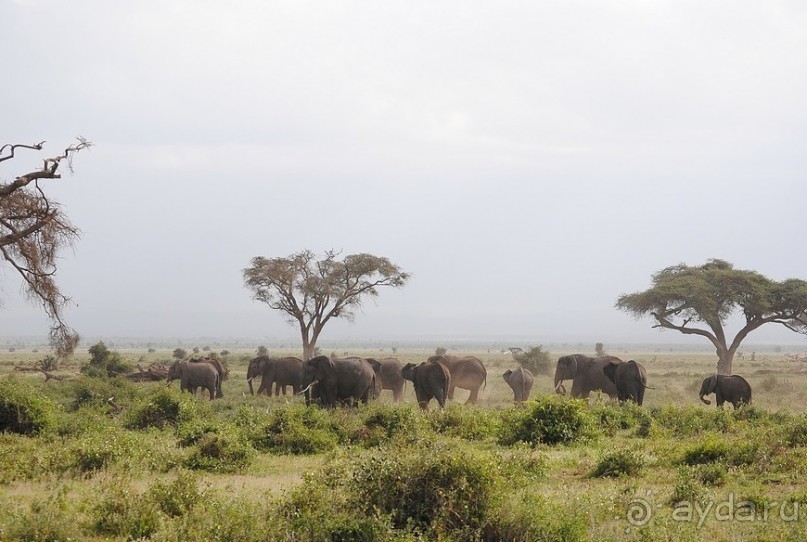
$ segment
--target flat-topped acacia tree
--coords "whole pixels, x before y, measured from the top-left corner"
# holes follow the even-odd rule
[[[49,197],[44,190],[47,183],[61,178],[60,168],[64,163],[70,170],[73,155],[91,146],[91,142],[79,137],[78,143],[67,147],[60,155],[44,159],[41,167],[20,175],[9,182],[0,181],[0,264],[7,263],[22,277],[24,289],[29,298],[40,303],[51,321],[50,340],[58,356],[63,357],[72,353],[78,343],[79,335],[64,322],[62,311],[70,299],[62,294],[54,278],[57,269],[56,264],[60,249],[73,243],[79,237],[79,230],[72,225],[58,203]],[[45,141],[37,144],[7,144],[0,146],[0,163],[15,159],[17,150],[42,151]]]
[[[773,323],[782,325],[795,332],[807,334],[807,282],[797,279],[789,279],[779,282],[771,280],[755,271],[734,269],[731,263],[718,259],[712,259],[700,266],[689,266],[682,264],[666,268],[653,275],[651,288],[645,291],[619,296],[616,307],[637,317],[652,316],[657,322],[653,327],[676,330],[684,334],[698,335],[707,338],[715,347],[718,358],[717,369],[718,374],[731,374],[733,358],[743,340],[753,331],[766,324]],[[725,326],[727,318],[740,311],[746,322],[733,338],[727,336]]]
[[[327,322],[334,318],[343,318],[352,321],[364,298],[377,296],[379,287],[403,287],[411,276],[386,258],[364,253],[348,255],[339,261],[339,253],[330,250],[320,259],[311,251],[305,250],[290,256],[276,258],[254,257],[249,267],[243,270],[245,286],[253,292],[253,299],[266,303],[270,308],[286,313],[290,324],[299,326],[305,359],[313,358],[318,339]]]

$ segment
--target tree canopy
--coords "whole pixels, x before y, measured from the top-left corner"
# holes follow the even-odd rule
[[[298,325],[301,333],[304,357],[308,359],[313,356],[318,338],[327,322],[334,318],[343,318],[352,321],[364,298],[377,296],[381,286],[400,287],[405,285],[410,276],[386,258],[364,253],[348,255],[339,261],[339,253],[330,250],[320,259],[311,251],[305,250],[286,257],[272,258],[258,257],[252,258],[250,267],[243,270],[245,286],[253,292],[253,299],[265,303],[272,309],[281,311],[287,315],[289,323]]]
[[[715,346],[718,357],[718,373],[731,374],[733,357],[744,339],[754,330],[768,323],[779,324],[795,332],[807,334],[807,282],[791,278],[778,283],[755,271],[735,269],[731,263],[718,259],[712,259],[700,266],[689,266],[682,264],[666,268],[653,275],[651,288],[645,291],[619,296],[616,307],[637,317],[650,316],[656,320],[654,327],[674,330],[707,338]],[[725,325],[730,316],[740,312],[745,323],[733,338],[727,337]]]
[[[74,154],[91,146],[91,142],[78,137],[78,143],[67,147],[61,155],[44,159],[42,168],[17,176],[12,182],[0,182],[0,257],[22,277],[25,291],[29,298],[39,302],[51,320],[50,340],[58,356],[62,357],[72,353],[79,340],[78,334],[63,321],[62,310],[70,299],[62,294],[54,279],[58,254],[60,249],[73,243],[79,237],[79,230],[73,226],[62,211],[59,204],[48,197],[44,190],[44,182],[61,178],[60,168],[65,162],[72,171],[72,159]],[[33,145],[7,144],[0,147],[0,163],[14,159],[18,149],[41,151],[45,141]]]

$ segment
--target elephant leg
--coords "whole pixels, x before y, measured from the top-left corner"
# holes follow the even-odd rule
[[[448,397],[447,397],[449,400],[453,400],[454,398],[454,393],[456,385],[451,384],[448,391]]]
[[[477,401],[479,389],[479,387],[478,387],[470,389],[470,394],[466,402],[466,404],[475,404]]]
[[[398,386],[400,387],[393,388],[393,403],[397,403],[401,402],[403,395],[403,386]]]

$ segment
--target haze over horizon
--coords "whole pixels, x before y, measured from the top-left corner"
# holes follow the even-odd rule
[[[384,289],[358,313],[354,324],[334,320],[319,341],[411,337],[522,337],[535,343],[568,342],[707,344],[704,339],[653,329],[650,319],[637,320],[613,308],[619,295],[646,289],[654,272],[679,263],[698,265],[716,257],[776,280],[807,277],[807,258],[800,235],[807,196],[807,5],[784,1],[740,6],[733,2],[635,1],[597,5],[587,2],[446,2],[422,5],[407,3],[242,1],[232,5],[184,1],[121,3],[95,1],[13,0],[0,5],[0,32],[5,71],[16,83],[1,87],[0,144],[47,141],[44,152],[25,152],[0,165],[2,182],[37,166],[83,135],[96,146],[75,156],[72,173],[42,185],[83,232],[73,251],[64,251],[56,282],[75,303],[65,311],[66,321],[85,337],[299,337],[281,315],[252,300],[240,274],[253,256],[284,257],[304,249],[383,255],[414,276],[402,290]],[[40,309],[22,299],[17,273],[0,264],[0,337],[46,336],[50,324]],[[750,344],[804,344],[804,336],[768,324],[745,339]]]

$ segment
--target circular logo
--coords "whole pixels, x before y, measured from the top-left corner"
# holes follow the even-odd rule
[[[630,503],[627,512],[627,521],[633,526],[643,526],[648,524],[652,518],[652,506],[648,501],[642,498],[635,498]]]

